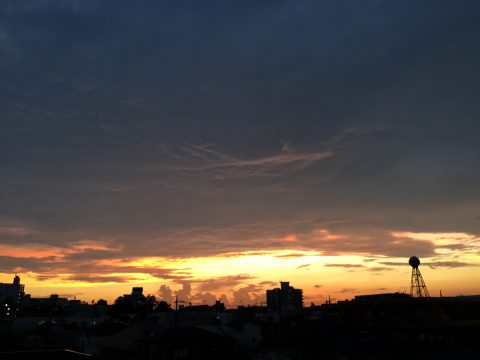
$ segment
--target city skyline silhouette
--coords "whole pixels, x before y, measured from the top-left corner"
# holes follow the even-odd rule
[[[237,299],[235,296],[231,302],[224,294],[217,298],[214,294],[209,293],[204,297],[198,297],[191,294],[190,286],[187,281],[180,290],[174,291],[162,283],[154,293],[148,293],[147,297],[151,297],[156,303],[163,302],[171,306],[178,307],[179,303],[184,305],[211,305],[216,302],[220,301],[228,308],[235,308],[241,306],[261,306],[268,303],[269,292],[273,295],[274,289],[267,289],[275,284],[275,282],[267,282],[263,284],[266,288],[264,292],[266,295],[257,296],[253,299],[247,298],[246,302],[241,298]],[[410,291],[410,297],[428,297],[430,296],[419,269],[420,261],[415,255],[409,258],[408,263],[412,268]],[[26,295],[30,300],[32,295],[25,291],[25,284],[20,284],[21,278],[16,272],[13,281],[13,288],[11,283],[0,283],[5,289],[5,291],[0,291],[0,300],[12,297],[11,293],[19,294],[18,301]],[[47,296],[33,296],[38,299],[48,299],[54,297],[59,297],[68,300],[81,301],[88,304],[90,302],[86,299],[81,299],[81,296],[70,294],[63,294],[51,293]],[[107,300],[103,298],[93,299],[89,300],[93,304],[99,301],[107,303],[116,303],[122,300],[124,296],[117,294],[110,294]],[[326,296],[321,296],[321,303],[332,303],[331,292]],[[277,287],[275,291],[288,287],[289,282],[279,281],[280,287]],[[310,300],[312,297],[300,290],[302,307],[304,298]],[[383,293],[388,294],[385,288],[372,289],[379,294]],[[143,286],[138,287],[138,283],[132,289],[132,295],[139,288],[143,294]],[[348,298],[334,298],[334,301],[350,300]],[[366,291],[361,291],[353,297],[361,296]],[[406,292],[395,291],[396,295],[400,293],[405,294]],[[221,282],[225,279],[222,278],[216,278]],[[309,303],[313,306],[316,304],[312,301]],[[444,296],[440,289],[440,297]],[[323,290],[328,292],[328,288]],[[275,302],[271,298],[270,302]]]

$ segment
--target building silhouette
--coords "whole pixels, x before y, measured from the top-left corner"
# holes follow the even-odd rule
[[[17,313],[23,297],[24,295],[24,290],[25,286],[20,282],[20,277],[16,274],[12,284],[4,283],[0,283],[0,306],[1,304],[0,314],[5,317],[12,317]]]
[[[290,311],[302,309],[303,305],[303,293],[302,289],[296,289],[288,284],[290,282],[280,282],[280,288],[271,289],[266,291],[267,303],[267,310],[274,312],[282,313]]]

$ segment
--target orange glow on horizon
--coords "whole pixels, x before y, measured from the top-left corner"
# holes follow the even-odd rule
[[[44,277],[33,272],[20,273],[27,292],[35,296],[47,296],[52,293],[67,294],[80,294],[76,297],[88,300],[104,298],[111,303],[119,296],[129,292],[132,286],[143,286],[145,293],[153,294],[159,297],[158,290],[161,285],[166,285],[173,291],[179,291],[185,283],[191,284],[192,303],[200,302],[194,294],[208,292],[218,297],[225,295],[231,306],[235,306],[235,291],[255,284],[255,290],[251,294],[253,303],[259,302],[264,296],[265,290],[277,286],[279,281],[290,281],[293,286],[304,290],[305,306],[311,302],[320,303],[330,296],[335,300],[347,299],[359,294],[382,292],[408,292],[410,269],[405,258],[374,257],[361,255],[349,255],[325,256],[317,251],[303,251],[286,249],[257,252],[247,252],[206,257],[184,258],[145,257],[124,261],[120,259],[100,260],[95,264],[110,267],[110,271],[104,274],[100,273],[86,281],[68,279],[76,274],[68,273],[49,274]],[[444,295],[476,293],[480,290],[477,285],[480,277],[475,266],[454,267],[438,267],[426,265],[421,269],[431,293],[435,294],[441,289]],[[2,273],[0,279],[4,282],[11,282],[12,274]],[[426,264],[434,262],[435,258],[426,258],[421,261]],[[468,256],[469,261],[478,261],[478,257]],[[225,285],[215,286],[215,279]],[[458,277],[469,281],[458,282]]]
[[[81,240],[69,243],[62,247],[37,244],[25,244],[20,246],[0,245],[2,255],[18,259],[21,266],[14,268],[21,276],[27,292],[35,296],[47,296],[52,293],[71,295],[78,294],[78,298],[93,299],[105,298],[112,303],[116,297],[130,292],[132,286],[143,286],[146,293],[159,296],[159,287],[165,284],[172,293],[180,291],[193,303],[200,303],[203,295],[227,298],[231,307],[235,306],[241,293],[243,303],[249,301],[253,304],[263,301],[265,290],[277,286],[279,281],[290,281],[293,286],[304,290],[305,304],[323,302],[329,295],[337,300],[350,298],[358,294],[381,292],[409,291],[410,270],[408,259],[383,255],[327,252],[316,250],[302,250],[297,247],[303,240],[299,235],[292,233],[275,239],[284,243],[287,249],[275,250],[238,251],[208,256],[186,257],[181,258],[152,256],[127,258],[122,253],[122,247],[111,241]],[[441,289],[444,295],[480,293],[478,267],[480,263],[478,248],[479,238],[467,233],[425,233],[401,231],[392,231],[390,235],[395,246],[413,241],[433,247],[434,256],[421,257],[423,274],[431,293],[436,294]],[[350,242],[349,235],[333,233],[323,229],[311,231],[317,241],[329,242]],[[104,251],[110,255],[106,258],[90,259],[88,251]],[[13,273],[0,273],[0,282],[11,282]],[[369,238],[352,234],[352,239],[363,240]]]

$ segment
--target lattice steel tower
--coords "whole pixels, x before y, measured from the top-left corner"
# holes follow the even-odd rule
[[[409,263],[412,268],[411,283],[410,293],[412,297],[430,297],[429,293],[426,286],[419,269],[420,262],[419,257],[413,256],[409,258]]]

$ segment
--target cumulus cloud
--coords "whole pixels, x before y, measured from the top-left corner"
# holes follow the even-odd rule
[[[217,300],[217,296],[209,292],[197,292],[190,298],[193,302],[197,302],[201,304],[214,305]]]
[[[230,303],[226,295],[225,294],[221,294],[220,299],[219,299],[221,303],[223,303],[226,307],[230,305]]]
[[[236,306],[242,305],[244,306],[258,304],[262,301],[265,301],[262,288],[257,285],[251,284],[246,286],[245,286],[233,291],[233,301]]]
[[[169,286],[165,285],[161,285],[158,292],[160,296],[160,300],[165,301],[170,304],[174,302],[175,301],[175,297],[173,291]]]
[[[216,292],[206,291],[204,290],[210,288],[202,286],[205,283],[215,281],[215,279],[196,279],[198,280],[184,281],[177,281],[182,287],[174,291],[169,285],[161,285],[158,292],[160,299],[172,304],[177,296],[180,303],[187,304],[191,303],[194,304],[204,304],[213,305],[218,299],[226,305],[229,305],[229,301],[226,295],[224,294],[217,295],[219,290],[221,290],[222,286],[216,286],[213,282],[211,290]]]
[[[189,282],[183,281],[184,282],[180,282],[182,286],[183,287],[175,291],[176,296],[178,296],[178,300],[187,303],[191,301],[191,295],[192,297],[191,291],[192,293],[192,288]]]

